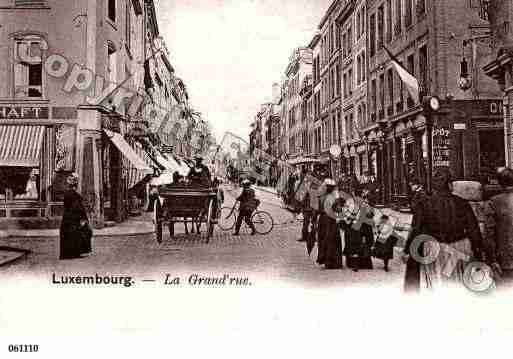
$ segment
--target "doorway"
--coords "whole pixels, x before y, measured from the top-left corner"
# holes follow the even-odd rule
[[[479,171],[480,179],[486,184],[494,185],[498,184],[496,176],[496,168],[505,166],[505,154],[504,131],[501,129],[494,129],[492,130],[479,130]]]

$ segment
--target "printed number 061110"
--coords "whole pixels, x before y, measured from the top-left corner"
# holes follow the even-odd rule
[[[8,346],[8,351],[11,352],[18,352],[22,353],[33,352],[38,352],[39,348],[39,346],[37,345],[27,345],[25,344],[13,345],[12,344]]]

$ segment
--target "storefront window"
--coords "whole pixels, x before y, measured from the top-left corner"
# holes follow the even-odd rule
[[[39,195],[40,181],[39,168],[6,166],[4,167],[0,167],[0,199],[5,200],[39,200]]]
[[[498,182],[496,176],[496,168],[505,166],[505,157],[504,134],[503,130],[487,130],[479,132],[480,164],[480,172],[481,180],[486,184],[496,185]]]
[[[43,145],[44,135],[44,127],[40,126],[20,125],[0,125],[0,198],[7,201],[18,200],[39,200],[40,192],[40,178],[41,150]]]

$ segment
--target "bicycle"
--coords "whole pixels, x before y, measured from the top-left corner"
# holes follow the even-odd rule
[[[255,227],[257,233],[263,235],[269,234],[272,230],[274,226],[274,221],[271,215],[265,211],[257,210],[251,215],[251,220]],[[236,202],[233,207],[222,207],[219,213],[218,221],[218,225],[222,231],[227,231],[232,230],[235,226],[235,225],[239,211],[239,207]],[[246,224],[243,222],[244,226]]]

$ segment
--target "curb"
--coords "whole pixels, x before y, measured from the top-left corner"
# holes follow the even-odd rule
[[[0,231],[0,239],[13,238],[54,238],[59,237],[59,231],[55,232],[47,233],[41,233],[36,230],[29,230],[18,232],[12,231],[6,230],[8,231]],[[101,233],[95,232],[93,228],[93,237],[114,237],[129,236],[146,235],[155,233],[154,229],[134,232],[126,231],[128,232]]]
[[[9,259],[0,262],[0,267],[3,266],[10,264],[23,258],[32,252],[31,251],[31,250],[16,248],[5,246],[0,246],[0,252],[2,251],[19,253],[19,255]]]

